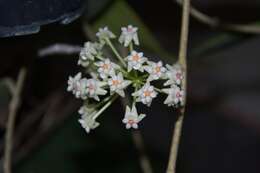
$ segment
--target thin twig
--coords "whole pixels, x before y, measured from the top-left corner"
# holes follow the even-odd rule
[[[217,28],[224,29],[230,31],[243,33],[248,34],[260,34],[260,26],[258,26],[255,24],[239,24],[227,23],[222,21],[215,17],[208,16],[207,14],[203,13],[194,7],[192,6],[190,6],[190,13],[192,17],[193,17],[200,22],[205,24],[213,28]],[[183,0],[173,0],[175,1],[180,5],[182,5],[183,4]]]
[[[143,138],[141,132],[138,130],[136,130],[132,132],[132,138],[135,145],[139,153],[139,159],[140,165],[143,171],[143,173],[153,173],[150,161],[145,151],[145,148]]]
[[[12,139],[14,128],[16,115],[19,107],[20,101],[20,96],[23,86],[26,74],[26,69],[24,68],[22,68],[19,73],[16,85],[13,89],[14,89],[13,96],[12,94],[12,99],[9,106],[9,113],[6,131],[5,140],[4,160],[4,166],[3,164],[4,173],[11,173],[11,164],[12,156],[11,158],[12,152],[12,147],[13,143]]]
[[[184,78],[182,86],[186,94],[187,92],[186,86],[187,80],[187,64],[186,60],[187,54],[188,36],[189,26],[189,18],[190,0],[184,0],[183,6],[182,19],[181,34],[180,43],[179,58],[178,63],[182,66],[185,77]],[[176,167],[178,152],[182,128],[183,121],[185,112],[186,99],[186,95],[185,93],[184,100],[184,105],[181,109],[180,111],[180,115],[176,121],[173,133],[171,148],[169,160],[168,164],[167,173],[175,173],[176,171]]]

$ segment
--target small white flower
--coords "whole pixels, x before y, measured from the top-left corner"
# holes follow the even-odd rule
[[[88,79],[85,86],[85,89],[88,97],[93,98],[98,101],[100,100],[98,96],[99,95],[104,95],[108,92],[102,88],[100,88],[106,84],[95,79]]]
[[[125,96],[124,89],[132,82],[128,80],[124,80],[123,77],[122,73],[121,72],[117,75],[114,74],[110,76],[112,77],[108,80],[108,84],[110,87],[110,91],[112,95],[115,91],[117,93],[122,97],[124,97]]]
[[[110,39],[115,38],[115,35],[109,30],[107,26],[103,28],[99,28],[99,30],[96,34],[96,35],[99,39],[101,43],[105,43],[106,38],[107,39]]]
[[[139,45],[139,41],[137,33],[138,28],[136,27],[131,26],[133,25],[129,25],[126,27],[122,27],[121,30],[122,31],[120,37],[119,36],[119,41],[122,45],[122,42],[126,48],[130,43],[132,41],[133,41],[135,45]]]
[[[73,77],[69,76],[67,91],[72,91],[73,95],[74,94],[79,90],[79,85],[82,75],[80,72],[78,73]]]
[[[157,96],[157,92],[155,91],[153,86],[150,85],[150,83],[146,83],[141,89],[132,94],[132,96],[137,96],[137,97],[136,101],[138,102],[142,102],[142,103],[147,105],[150,106],[152,102],[153,98],[155,98]]]
[[[87,133],[91,132],[89,131],[92,130],[98,127],[99,125],[99,123],[94,120],[92,116],[87,116],[83,115],[81,118],[81,119],[78,120],[81,125],[86,131]]]
[[[138,70],[142,72],[144,71],[143,64],[143,63],[147,61],[147,58],[145,57],[143,57],[143,53],[141,52],[132,51],[130,55],[126,57],[126,58],[128,62],[128,72],[132,70],[133,69]]]
[[[114,74],[115,70],[115,69],[119,69],[121,67],[116,64],[110,61],[109,59],[105,59],[104,61],[100,61],[94,64],[99,67],[97,71],[98,71],[99,74],[102,79],[106,79],[109,76],[113,74]]]
[[[157,80],[160,78],[164,77],[165,75],[166,69],[167,68],[163,67],[163,65],[161,61],[157,62],[159,63],[151,62],[149,60],[148,65],[149,66],[145,66],[144,69],[150,74],[148,78],[148,81]]]
[[[97,47],[98,47],[97,43],[87,42],[86,42],[80,53],[80,56],[78,61],[78,65],[80,65],[84,67],[87,67],[89,64],[91,60],[92,62],[95,58],[96,55],[97,57],[98,52]]]
[[[126,129],[130,129],[131,127],[135,129],[139,128],[138,127],[138,123],[147,115],[143,114],[138,115],[137,110],[135,106],[132,107],[132,111],[129,107],[128,105],[126,108],[126,110],[125,115],[123,120],[121,121],[126,124]]]
[[[164,86],[172,85],[175,84],[179,85],[181,84],[183,79],[184,79],[184,75],[180,65],[178,64],[176,64],[172,66],[167,64],[166,66],[168,70],[166,73],[166,75],[168,79],[164,84]]]
[[[185,94],[183,90],[182,90],[176,85],[172,85],[171,88],[163,89],[164,92],[168,94],[168,95],[165,101],[164,100],[164,104],[167,104],[169,106],[177,106],[178,104],[183,105],[184,103],[184,94]]]

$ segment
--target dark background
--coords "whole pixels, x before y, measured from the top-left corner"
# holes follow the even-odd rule
[[[61,1],[54,1],[60,5],[44,2],[46,7],[54,7],[56,15],[32,10],[27,13],[32,17],[21,20],[14,17],[25,13],[21,8],[23,1],[2,1],[1,4],[9,3],[8,7],[21,10],[0,10],[0,34],[4,38],[0,38],[0,78],[8,76],[15,78],[20,68],[24,66],[29,70],[22,97],[22,102],[16,124],[13,157],[14,172],[30,172],[34,173],[49,172],[78,172],[101,173],[108,172],[115,173],[142,172],[138,160],[138,152],[133,143],[130,131],[126,131],[122,123],[123,109],[118,101],[100,117],[101,126],[91,133],[87,135],[77,122],[78,117],[77,110],[81,103],[66,92],[66,84],[68,76],[77,72],[77,55],[52,55],[40,59],[37,53],[41,48],[57,43],[63,43],[80,46],[89,39],[81,28],[85,21],[94,26],[96,21],[101,20],[105,26],[107,13],[117,1],[71,1],[72,5]],[[259,89],[260,85],[260,39],[258,35],[229,32],[222,29],[214,29],[191,18],[188,57],[188,98],[187,109],[180,146],[177,169],[177,173],[242,173],[246,172],[255,173],[260,172],[260,93]],[[174,1],[128,0],[127,5],[143,23],[164,50],[176,57],[178,52],[181,9]],[[178,112],[169,109],[161,103],[164,98],[157,98],[150,109],[141,107],[148,115],[144,120],[140,129],[144,139],[146,149],[155,173],[164,173],[167,165],[173,126]],[[227,1],[221,0],[193,0],[192,4],[197,8],[207,14],[218,18],[222,21],[241,24],[258,23],[260,18],[260,2],[256,0]],[[5,127],[10,96],[6,88],[0,85],[0,155],[2,159]],[[67,18],[58,17],[73,13],[80,17],[64,26],[59,23]],[[160,53],[144,47],[144,52],[162,59],[170,57],[160,57]],[[30,26],[39,28],[39,32],[31,34]],[[20,36],[12,36],[15,32],[27,34]],[[26,23],[28,28],[20,27],[20,23]],[[9,31],[4,30],[5,26],[9,26]],[[33,1],[37,5],[43,1]],[[62,8],[64,5],[70,8]],[[0,5],[0,9],[5,6]],[[34,16],[39,16],[40,20]]]

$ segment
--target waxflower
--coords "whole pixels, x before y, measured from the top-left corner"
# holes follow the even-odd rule
[[[110,92],[112,93],[116,92],[118,94],[122,97],[125,97],[124,89],[132,82],[128,80],[124,80],[123,77],[122,73],[121,72],[117,75],[115,74],[114,73],[108,81],[108,85],[110,86]]]
[[[133,27],[132,25],[128,25],[127,27],[122,27],[121,30],[122,31],[120,37],[119,36],[119,41],[121,44],[122,42],[125,47],[129,46],[129,44],[133,41],[135,45],[139,45],[139,41],[137,33],[138,29],[137,27]]]
[[[99,123],[95,121],[96,120],[92,118],[94,117],[84,115],[82,116],[80,116],[82,117],[78,120],[81,125],[85,130],[88,134],[90,131],[91,130],[92,130],[98,127],[99,125]]]
[[[150,106],[152,102],[153,99],[157,96],[157,92],[155,91],[153,86],[150,85],[150,83],[146,83],[141,89],[132,94],[132,96],[137,96],[137,100],[135,101],[139,102],[143,102],[142,103],[147,105]]]
[[[144,71],[143,64],[143,63],[147,61],[147,58],[145,57],[143,57],[143,53],[141,52],[132,51],[130,55],[126,57],[128,64],[128,72],[132,70],[132,69],[141,71],[142,72]]]
[[[110,59],[106,58],[108,59],[102,60],[104,61],[99,61],[94,65],[98,66],[98,70],[97,70],[99,74],[102,79],[106,79],[109,76],[115,73],[115,70],[120,68],[121,67],[116,64],[110,61]]]
[[[148,64],[149,65],[144,67],[144,68],[149,74],[148,80],[150,81],[154,80],[158,80],[160,78],[164,77],[166,70],[165,66],[164,68],[162,62],[163,61],[160,61],[157,63],[149,61]]]
[[[99,39],[102,44],[104,44],[106,41],[106,39],[111,39],[115,38],[115,35],[107,28],[109,27],[105,27],[103,28],[99,28],[99,32],[96,33],[96,35]]]
[[[107,27],[100,28],[97,34],[96,34],[98,42],[86,42],[80,53],[78,64],[83,67],[81,72],[78,73],[73,77],[69,75],[67,91],[71,92],[75,97],[80,99],[84,102],[78,111],[80,115],[79,123],[84,128],[87,133],[99,126],[99,123],[95,120],[120,96],[127,101],[133,107],[125,106],[125,114],[122,121],[125,125],[126,129],[137,129],[141,120],[147,115],[143,114],[138,114],[137,105],[141,103],[146,106],[150,106],[153,100],[160,94],[167,96],[163,104],[177,108],[183,106],[185,94],[183,90],[183,81],[184,77],[182,69],[180,65],[176,64],[172,66],[168,65],[165,67],[162,61],[156,62],[153,61],[149,58],[144,56],[143,52],[139,52],[135,51],[134,46],[139,45],[138,34],[138,28],[131,25],[126,26],[128,27],[122,27],[119,39],[119,46],[129,47],[127,54],[129,56],[121,55],[120,53],[114,45],[115,40],[111,40],[116,37]],[[106,50],[104,50],[104,46],[106,46]]]
[[[74,94],[78,91],[79,87],[79,83],[81,79],[82,75],[82,73],[80,72],[78,73],[73,77],[69,76],[67,91],[72,91],[73,95]]]
[[[183,74],[182,70],[179,64],[175,64],[172,66],[167,64],[166,66],[168,70],[166,73],[166,75],[168,79],[164,84],[164,86],[166,86],[174,84],[180,85],[184,77]]]
[[[99,99],[98,95],[104,95],[108,92],[102,88],[100,88],[106,84],[104,83],[103,83],[95,79],[88,79],[85,84],[85,90],[89,98],[93,98],[98,101],[99,101]]]
[[[184,91],[179,87],[175,85],[172,85],[171,88],[163,89],[164,92],[168,94],[168,95],[165,101],[164,100],[164,104],[167,104],[169,106],[176,106],[180,105],[183,106],[184,100]]]
[[[123,120],[121,121],[126,124],[126,129],[128,129],[132,128],[137,129],[138,127],[138,123],[147,115],[143,114],[138,115],[137,110],[135,106],[133,106],[131,110],[128,105],[126,108],[126,110],[125,115]]]

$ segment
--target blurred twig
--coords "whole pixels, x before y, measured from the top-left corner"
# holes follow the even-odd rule
[[[14,129],[16,115],[19,107],[20,101],[20,96],[23,86],[26,74],[26,69],[24,68],[22,68],[19,73],[18,77],[17,82],[15,85],[11,85],[9,86],[12,93],[12,99],[9,106],[9,112],[7,125],[6,130],[5,141],[4,160],[4,166],[3,164],[4,173],[11,173],[11,164],[12,156],[11,158],[12,152],[12,148],[13,142],[12,138]]]
[[[43,48],[38,51],[38,55],[39,57],[43,57],[57,54],[65,55],[78,54],[82,48],[81,46],[76,45],[72,45],[61,43],[56,43],[56,44],[48,46],[48,47]]]
[[[203,13],[194,7],[192,6],[190,6],[190,10],[189,10],[192,17],[193,17],[200,22],[205,24],[213,28],[220,28],[231,31],[243,33],[248,34],[260,34],[260,26],[256,26],[255,24],[250,24],[248,25],[228,23],[223,22],[217,18],[215,17],[208,16],[207,14]],[[184,4],[183,3],[183,0],[176,0],[176,2],[180,5]]]
[[[175,124],[172,140],[170,155],[168,164],[167,173],[175,173],[176,171],[176,167],[178,152],[179,144],[181,135],[182,127],[185,111],[187,87],[186,88],[187,72],[187,65],[186,61],[187,53],[188,40],[189,22],[189,20],[190,0],[184,0],[183,6],[182,17],[181,35],[180,42],[179,57],[178,61],[182,67],[185,75],[183,82],[183,89],[185,92],[184,101],[184,105],[181,109],[180,112],[181,112]]]

